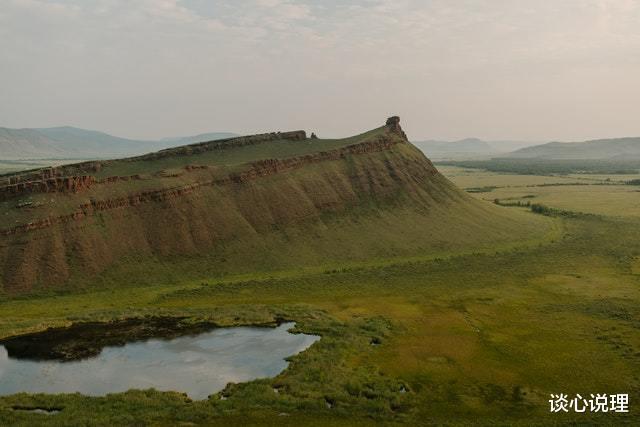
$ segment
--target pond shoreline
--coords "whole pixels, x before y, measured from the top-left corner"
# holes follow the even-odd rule
[[[101,324],[96,330],[89,330],[92,324],[85,324],[63,330],[48,331],[47,340],[40,343],[32,336],[30,340],[17,342],[18,350],[32,350],[22,359],[11,357],[5,346],[0,346],[0,394],[9,396],[18,393],[79,393],[89,396],[102,396],[134,389],[152,389],[181,392],[196,400],[206,399],[225,388],[230,383],[242,383],[258,379],[274,378],[287,368],[289,358],[305,350],[321,338],[316,335],[290,333],[296,322],[281,323],[277,328],[246,327],[212,328],[210,322],[186,324],[175,318],[153,318],[122,321],[115,324]],[[80,347],[93,336],[98,336],[97,342],[86,351]],[[77,358],[77,356],[90,353],[99,353],[94,357]],[[144,337],[135,341],[131,340],[131,332]],[[78,333],[69,342],[68,338],[72,333]],[[49,359],[33,360],[42,355]],[[176,329],[166,329],[175,325]]]
[[[230,327],[226,325],[222,326],[211,320],[181,316],[150,316],[146,317],[134,317],[103,322],[82,322],[74,323],[68,326],[48,328],[47,330],[12,336],[0,340],[0,345],[4,346],[10,358],[39,361],[46,360],[69,361],[76,361],[98,356],[104,347],[120,347],[130,343],[145,341],[152,339],[171,339],[184,336],[196,335],[216,329]],[[275,328],[284,323],[295,321],[290,319],[277,318],[272,321],[259,323],[240,323],[232,327],[256,327]]]

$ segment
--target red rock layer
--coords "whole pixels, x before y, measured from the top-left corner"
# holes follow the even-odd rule
[[[36,193],[57,192],[78,192],[90,187],[96,181],[88,174],[100,171],[105,166],[115,161],[92,161],[77,164],[43,169],[33,172],[9,175],[0,181],[0,201],[15,197]],[[302,141],[306,139],[306,133],[302,131],[292,131],[290,132],[278,132],[216,140],[167,149],[157,152],[131,158],[123,159],[116,161],[144,161],[176,156],[192,155],[215,150],[221,150],[235,147],[258,144],[271,141],[280,140]],[[108,177],[105,182],[114,182],[120,180],[127,180],[127,177]]]
[[[357,155],[386,150],[399,143],[399,140],[381,137],[376,140],[348,146],[339,149],[284,159],[266,159],[250,163],[248,170],[232,174],[225,178],[194,183],[184,186],[169,189],[151,190],[117,198],[105,200],[93,200],[89,203],[81,205],[73,213],[55,217],[48,217],[0,231],[0,235],[8,236],[45,228],[57,224],[80,220],[96,212],[138,205],[142,203],[157,201],[162,201],[190,194],[196,189],[203,186],[220,185],[227,185],[233,183],[241,183],[299,168],[309,164],[325,161],[338,160],[351,155]],[[140,175],[134,175],[130,177],[110,177],[98,182],[103,183],[116,182],[120,180],[140,179]],[[91,183],[96,182],[90,179]],[[436,173],[435,168],[432,173]]]

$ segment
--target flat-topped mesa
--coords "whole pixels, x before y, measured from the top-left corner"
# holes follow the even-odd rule
[[[152,160],[168,157],[193,155],[209,151],[259,144],[266,142],[281,140],[292,141],[304,141],[308,139],[305,130],[296,130],[298,131],[275,132],[235,137],[201,142],[162,150],[138,156],[111,160],[95,160],[23,172],[17,172],[0,175],[0,194],[10,192],[16,194],[21,193],[26,187],[21,185],[18,191],[14,193],[14,189],[3,189],[5,187],[28,183],[45,181],[54,178],[58,180],[64,177],[65,183],[83,175],[90,175],[99,171],[104,167],[119,162],[130,162]],[[44,187],[40,184],[28,184],[29,188],[37,189],[33,192],[45,192]],[[40,187],[43,191],[36,190]]]
[[[386,126],[393,132],[401,136],[402,137],[406,140],[409,140],[408,139],[406,135],[402,129],[400,125],[400,117],[398,116],[392,116],[388,118],[386,122]]]
[[[196,268],[192,277],[202,277],[214,270],[234,274],[247,271],[244,265],[224,262],[239,252],[258,259],[272,249],[285,254],[281,264],[269,264],[269,268],[289,268],[309,262],[323,263],[328,253],[337,261],[350,256],[350,247],[337,255],[325,242],[334,241],[348,224],[360,224],[380,234],[360,245],[368,249],[361,260],[400,247],[393,234],[412,233],[425,227],[424,238],[410,240],[411,245],[404,248],[406,255],[415,252],[414,240],[427,241],[442,228],[457,227],[457,222],[449,218],[458,209],[476,202],[443,177],[422,153],[406,141],[397,116],[377,125],[372,130],[342,139],[308,139],[312,132],[276,132],[228,139],[209,141],[128,159],[98,160],[0,176],[0,294],[10,296],[45,291],[40,284],[45,283],[50,290],[89,286],[123,270],[122,283],[131,280],[142,284],[161,282],[165,278],[157,272],[150,274],[147,266],[160,260],[170,266],[175,260],[190,258]],[[477,226],[484,224],[485,207],[480,204],[460,217],[465,221],[478,217]],[[283,232],[302,239],[291,243],[309,248],[301,257],[279,236]],[[319,236],[319,239],[304,239],[305,233],[310,229]],[[384,219],[397,213],[404,219],[392,223]],[[371,205],[382,215],[371,214]],[[440,251],[441,240],[432,246]],[[488,229],[487,236],[496,234],[494,229]],[[334,229],[326,224],[339,223]]]

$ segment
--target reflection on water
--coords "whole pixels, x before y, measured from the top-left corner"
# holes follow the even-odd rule
[[[66,393],[78,392],[89,395],[101,395],[133,389],[144,389],[151,388],[184,392],[194,399],[204,399],[210,394],[220,391],[230,382],[243,382],[259,378],[276,376],[288,366],[284,358],[303,351],[320,338],[315,336],[287,332],[295,323],[285,323],[276,328],[261,328],[243,327],[218,329],[194,336],[186,336],[168,340],[152,340],[127,344],[122,347],[105,347],[99,356],[86,360],[69,362],[20,360],[9,358],[5,347],[0,345],[0,396],[21,392]]]

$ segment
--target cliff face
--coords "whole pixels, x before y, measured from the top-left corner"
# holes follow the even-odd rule
[[[284,159],[266,159],[248,163],[248,168],[242,172],[232,173],[223,178],[201,181],[174,188],[145,191],[111,199],[99,200],[92,199],[89,203],[80,204],[74,212],[64,215],[47,217],[9,228],[0,229],[0,235],[9,236],[49,227],[58,224],[82,219],[97,212],[133,206],[148,202],[160,202],[190,194],[197,189],[208,186],[223,186],[233,184],[239,184],[276,174],[298,169],[318,162],[340,160],[350,156],[384,151],[399,143],[397,140],[381,137],[374,140],[348,146],[340,149]],[[103,184],[140,179],[139,175],[132,176],[112,176],[98,181],[92,176],[57,177],[17,183],[0,188],[0,195],[4,195],[5,199],[40,192],[77,192],[90,188],[92,184]],[[185,172],[208,168],[202,165],[185,165]],[[43,175],[49,176],[52,172],[48,170]],[[436,169],[431,169],[430,173],[434,174]]]
[[[72,192],[76,193],[90,187],[95,181],[94,177],[85,175],[81,176],[59,177],[46,178],[38,180],[18,182],[14,184],[5,185],[0,188],[0,201],[6,200],[17,197],[35,193],[60,192]]]
[[[428,214],[430,208],[439,213],[447,205],[470,202],[466,196],[452,187],[420,152],[408,143],[396,119],[372,134],[340,145],[334,141],[325,151],[322,140],[316,140],[317,148],[300,154],[258,159],[237,165],[202,164],[202,153],[230,150],[257,144],[308,144],[304,132],[276,133],[193,145],[120,161],[86,163],[4,178],[8,181],[0,190],[6,215],[14,220],[0,228],[0,274],[4,292],[15,294],[65,286],[90,286],[97,276],[115,269],[132,269],[127,277],[135,283],[144,277],[145,259],[170,264],[179,260],[215,260],[195,267],[211,273],[251,270],[252,258],[289,234],[297,236],[313,261],[325,251],[304,233],[311,229],[321,241],[332,232],[330,223],[343,219],[358,222],[359,215],[379,215],[379,209],[395,209],[402,206]],[[137,175],[108,175],[110,169],[122,168],[123,162],[142,162],[149,168],[160,161],[172,162],[171,173],[146,169]],[[291,264],[298,254],[285,254],[297,241],[282,245],[282,256],[267,255],[276,266]],[[31,206],[25,204],[25,196],[36,198]],[[87,173],[91,170],[107,175],[99,177]],[[378,249],[383,250],[384,241],[381,237]],[[59,176],[75,172],[82,175]]]
[[[56,192],[78,192],[91,186],[95,181],[93,176],[82,174],[98,172],[108,165],[118,162],[150,161],[170,157],[195,155],[210,151],[221,150],[281,140],[302,141],[306,140],[306,133],[301,131],[271,133],[216,140],[167,149],[144,155],[113,161],[93,161],[64,166],[47,168],[30,172],[10,174],[0,179],[0,201],[33,193]],[[105,179],[110,183],[127,177],[112,176]]]

